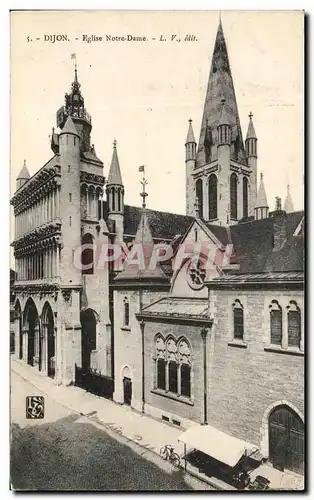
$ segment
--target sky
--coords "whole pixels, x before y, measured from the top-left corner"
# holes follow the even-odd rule
[[[195,136],[198,142],[204,102],[212,55],[219,19],[219,11],[70,11],[23,11],[11,13],[11,196],[15,190],[15,181],[25,158],[31,176],[52,157],[49,136],[55,123],[55,113],[64,103],[64,93],[69,92],[74,74],[72,53],[76,53],[79,79],[87,110],[92,116],[92,139],[98,156],[104,163],[104,176],[107,178],[112,154],[112,143],[116,138],[121,170],[125,188],[125,204],[141,205],[138,165],[145,164],[148,183],[147,207],[178,213],[185,213],[185,141],[188,128],[188,119],[192,117]],[[276,195],[285,198],[288,182],[296,211],[303,208],[303,120],[303,78],[303,13],[296,11],[222,11],[222,21],[234,83],[243,134],[245,138],[248,122],[248,115],[251,110],[258,141],[258,177],[262,171],[270,210],[274,208]],[[87,43],[82,36],[128,36],[147,37],[148,41],[94,41]],[[44,36],[62,33],[68,36],[68,41],[52,43],[44,40]],[[186,34],[195,36],[195,41],[183,41]],[[171,35],[177,36],[171,42]],[[167,41],[160,41],[161,35]]]

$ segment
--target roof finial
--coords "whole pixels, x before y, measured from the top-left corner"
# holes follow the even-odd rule
[[[116,139],[113,140],[113,145],[114,149],[116,149],[117,143]]]
[[[263,173],[261,171],[260,178],[262,181],[263,179]]]
[[[75,72],[74,78],[74,82],[77,83],[78,83],[77,74],[77,68],[76,57],[76,53],[72,53],[74,54],[71,54],[71,60],[74,60],[75,61],[74,66],[74,74]]]
[[[145,187],[148,183],[148,182],[145,177],[145,167],[144,165],[140,165],[138,170],[143,173],[143,176],[142,181],[140,181],[141,184],[143,189],[139,196],[141,196],[143,200],[142,203],[142,208],[145,209],[146,207],[146,197],[148,196],[148,192],[147,194]]]
[[[253,117],[254,116],[252,112],[251,110],[248,116],[251,121]]]

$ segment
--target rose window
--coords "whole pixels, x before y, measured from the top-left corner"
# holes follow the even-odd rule
[[[187,269],[187,280],[189,285],[192,289],[199,290],[204,287],[204,281],[206,277],[206,270],[203,263],[200,261],[194,262],[196,261],[191,261]]]

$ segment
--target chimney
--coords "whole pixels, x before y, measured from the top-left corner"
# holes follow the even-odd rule
[[[286,212],[282,208],[281,198],[276,196],[276,201],[275,210],[272,214],[273,222],[273,252],[281,250],[285,243],[286,239]]]

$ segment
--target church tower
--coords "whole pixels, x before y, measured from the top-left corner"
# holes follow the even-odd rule
[[[114,223],[114,227],[113,232],[116,232],[116,237],[119,241],[123,241],[124,221],[124,190],[117,150],[117,143],[114,139],[113,147],[113,151],[111,163],[108,178],[106,190],[109,217]]]
[[[199,140],[193,168],[191,163],[187,169],[186,205],[190,209],[190,214],[194,215],[194,205],[195,195],[197,195],[201,212],[201,217],[212,224],[223,225],[235,224],[244,217],[249,217],[249,195],[250,187],[256,190],[256,179],[251,178],[252,171],[244,144],[228,54],[221,21],[218,26],[204,106]],[[193,162],[186,157],[186,163]]]
[[[75,66],[75,71],[74,80],[71,86],[71,91],[69,94],[65,93],[65,105],[58,110],[56,119],[57,123],[57,127],[63,128],[67,120],[67,116],[71,116],[76,129],[80,137],[80,148],[81,152],[91,151],[91,144],[90,144],[92,125],[90,116],[86,110],[83,97],[80,89],[81,85],[78,81],[76,64]]]

